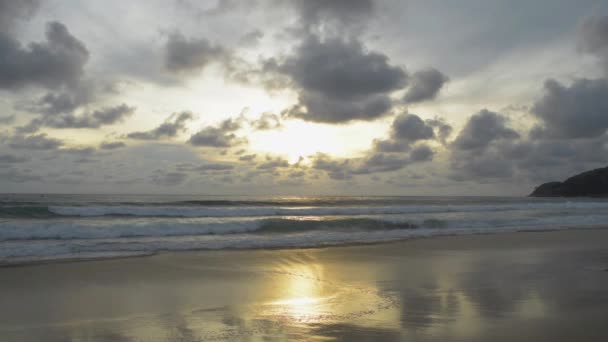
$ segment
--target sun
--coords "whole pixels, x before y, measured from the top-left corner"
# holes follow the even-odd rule
[[[285,156],[290,164],[297,163],[301,156],[305,158],[320,152],[328,154],[337,157],[349,157],[364,149],[369,145],[369,141],[359,133],[350,131],[344,127],[339,127],[310,123],[298,120],[285,121],[282,128],[277,130],[257,132],[251,136],[250,141],[251,149],[258,152]]]

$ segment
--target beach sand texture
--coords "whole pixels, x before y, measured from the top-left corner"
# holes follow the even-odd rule
[[[315,341],[608,341],[608,230],[586,230],[444,237],[374,245],[307,249],[168,253],[149,257],[5,267],[0,269],[0,341]]]

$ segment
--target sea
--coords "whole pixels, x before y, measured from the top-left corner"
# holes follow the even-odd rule
[[[600,228],[608,227],[608,199],[487,197],[270,197],[234,196],[132,195],[68,195],[0,194],[0,264],[7,265],[77,259],[91,259],[149,255],[169,251],[244,249],[313,248],[329,246],[376,243],[438,236]]]

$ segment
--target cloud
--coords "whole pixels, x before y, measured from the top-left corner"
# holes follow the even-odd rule
[[[605,165],[608,152],[608,135],[588,134],[581,138],[579,134],[554,134],[558,131],[552,126],[536,128],[528,139],[508,126],[507,118],[497,113],[483,110],[470,118],[454,142],[449,146],[450,158],[450,179],[458,181],[493,182],[504,181],[512,182],[517,180],[537,183],[560,179],[575,173]],[[564,109],[573,104],[572,99],[562,95]],[[576,132],[580,130],[573,121],[571,128]],[[547,95],[538,102],[545,103]],[[582,116],[581,120],[589,119]]]
[[[429,125],[416,115],[407,113],[398,116],[394,119],[391,129],[391,135],[395,140],[414,142],[420,140],[434,139],[435,135],[432,126]]]
[[[507,126],[507,118],[497,113],[484,109],[479,112],[471,116],[453,143],[456,148],[463,150],[470,150],[483,149],[491,142],[504,139],[515,139],[520,137],[519,133]]]
[[[457,181],[474,181],[479,183],[483,183],[489,180],[504,180],[512,178],[514,174],[514,165],[511,161],[503,159],[501,155],[494,152],[485,152],[478,155],[470,153],[463,157],[456,157],[451,160],[450,169],[450,179]]]
[[[0,180],[16,183],[20,183],[37,181],[41,181],[42,179],[40,176],[33,174],[27,170],[20,170],[12,168],[6,171],[0,172]]]
[[[347,180],[353,178],[351,160],[347,159],[338,160],[333,158],[326,154],[322,153],[318,153],[312,157],[312,169],[318,170],[325,171],[330,178],[336,180]]]
[[[58,139],[48,137],[45,133],[42,133],[37,135],[28,135],[30,136],[18,135],[12,136],[8,141],[8,145],[12,148],[16,149],[37,150],[54,150],[58,148],[63,145],[62,141]]]
[[[411,114],[406,112],[397,116],[392,123],[388,139],[376,139],[373,143],[373,149],[377,152],[404,152],[409,151],[412,143],[424,140],[438,140],[443,143],[451,133],[452,129],[450,125],[446,123],[441,119],[437,118],[428,120],[422,120],[417,114]]]
[[[569,88],[554,80],[545,81],[545,95],[535,103],[531,112],[543,123],[533,131],[534,136],[560,139],[591,138],[604,134],[608,128],[608,83],[608,79],[577,79]]]
[[[70,114],[50,115],[46,115],[34,120],[29,124],[40,127],[43,126],[61,129],[74,128],[97,128],[108,125],[112,125],[123,121],[134,113],[136,107],[130,107],[125,104],[112,107],[106,107],[90,112],[79,115]]]
[[[386,56],[380,53],[367,51],[359,41],[334,38],[323,41],[315,36],[310,36],[283,62],[275,66],[276,71],[289,77],[299,94],[299,105],[288,111],[286,115],[310,121],[330,123],[343,123],[355,120],[373,120],[385,115],[392,106],[389,94],[404,87],[407,82],[407,73],[401,68],[390,65]]]
[[[158,170],[153,173],[151,177],[152,182],[164,186],[175,186],[180,185],[188,179],[188,175],[184,173],[178,172],[165,172]]]
[[[16,128],[19,133],[32,133],[37,131],[43,127],[48,127],[60,129],[87,128],[98,128],[103,126],[112,125],[123,121],[134,113],[136,107],[130,107],[124,104],[113,107],[106,107],[90,112],[78,115],[73,113],[57,114],[49,114],[43,115],[30,121],[27,125]]]
[[[186,73],[194,71],[199,71],[203,69],[212,62],[223,61],[221,60],[227,58],[228,54],[223,47],[214,44],[204,38],[196,39],[188,39],[178,32],[169,35],[165,48],[165,67],[170,71],[176,73]]]
[[[449,79],[449,78],[439,71],[433,68],[416,72],[411,76],[410,86],[404,97],[405,102],[410,103],[420,102],[433,99],[436,97],[443,86]]]
[[[257,165],[257,169],[262,170],[268,170],[272,171],[278,168],[285,168],[289,167],[289,164],[287,160],[280,157],[277,157],[273,158],[269,156],[267,156],[265,161]]]
[[[271,130],[280,128],[282,125],[279,116],[275,114],[269,113],[262,113],[260,117],[256,120],[252,120],[248,123],[256,130]]]
[[[361,27],[371,16],[374,10],[374,3],[370,0],[334,0],[330,1],[318,0],[297,0],[294,3],[300,17],[299,22],[302,31],[330,34],[334,35],[351,33],[351,31],[358,32]]]
[[[217,162],[206,162],[202,164],[196,165],[189,163],[181,164],[177,165],[176,169],[181,172],[193,172],[206,174],[207,173],[212,173],[219,172],[223,174],[227,171],[234,169],[235,166],[232,164]]]
[[[12,154],[0,154],[0,164],[6,164],[21,163],[25,162],[29,160],[29,158],[25,156],[19,156]]]
[[[246,143],[246,139],[237,137],[233,132],[241,128],[240,123],[232,119],[228,119],[223,121],[220,125],[216,127],[212,126],[206,127],[191,136],[189,140],[189,143],[194,146],[209,147],[231,147]]]
[[[400,170],[408,164],[409,160],[405,154],[378,153],[378,152],[370,155],[358,163],[354,164],[355,165],[349,172],[353,174],[368,174],[382,172],[387,172]]]
[[[206,163],[204,164],[203,164],[193,168],[192,170],[198,172],[203,172],[216,171],[226,171],[234,169],[234,165],[223,163]]]
[[[22,0],[18,1],[10,0],[0,0],[0,32],[12,32],[18,21],[28,19],[35,13],[39,6],[40,1],[36,0]]]
[[[387,139],[376,139],[369,150],[360,158],[336,159],[321,153],[312,156],[312,168],[323,171],[331,178],[337,180],[348,180],[357,175],[362,175],[398,171],[412,164],[431,161],[436,153],[430,146],[420,142],[437,140],[437,135],[441,134],[443,138],[450,134],[451,127],[441,119],[423,120],[417,115],[405,112],[397,116],[392,123]]]
[[[250,47],[254,47],[258,45],[260,40],[264,37],[264,35],[262,31],[256,29],[245,34],[239,39],[239,45],[241,46]]]
[[[606,72],[608,75],[608,16],[593,16],[586,18],[581,26],[579,43],[583,52],[597,56],[602,62]]]
[[[123,148],[127,146],[124,142],[102,142],[99,147],[102,149],[107,150],[113,150]]]
[[[34,113],[44,115],[71,114],[80,107],[92,102],[96,97],[97,93],[101,90],[96,82],[80,80],[78,87],[65,89],[55,92],[48,92],[34,102],[18,106],[22,109]]]
[[[12,124],[15,120],[15,115],[10,115],[8,116],[0,116],[0,125],[5,125]]]
[[[30,43],[26,48],[22,47],[20,42],[6,34],[0,33],[0,89],[15,90],[27,86],[40,86],[55,89],[61,86],[73,87],[77,85],[84,71],[84,66],[89,58],[89,53],[84,44],[73,36],[61,22],[49,22],[46,29],[46,42]]]
[[[250,162],[254,160],[257,156],[256,154],[249,154],[247,155],[243,155],[238,158],[240,160],[238,161]]]
[[[150,131],[136,132],[129,133],[127,137],[132,139],[147,140],[157,140],[176,137],[181,132],[186,132],[186,123],[194,118],[191,112],[184,111],[186,112],[174,113],[170,115],[161,125]]]
[[[434,151],[427,145],[420,145],[418,146],[417,146],[410,152],[409,159],[412,162],[423,162],[432,160],[432,159],[434,155]]]
[[[605,157],[608,153],[608,138],[604,137],[589,139],[559,140],[526,140],[522,138],[509,140],[497,140],[490,143],[482,150],[466,150],[452,149],[450,158],[451,178],[458,181],[471,180],[478,182],[502,180],[512,182],[517,179],[539,183],[554,180],[558,180],[570,175],[589,169],[605,166],[606,161]]]
[[[433,119],[426,120],[427,125],[429,125],[435,129],[435,134],[438,140],[443,144],[447,144],[447,140],[451,134],[453,130],[452,126],[447,123],[441,118],[435,118]]]

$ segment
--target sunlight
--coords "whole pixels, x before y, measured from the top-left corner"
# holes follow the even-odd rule
[[[290,269],[289,276],[281,286],[284,293],[282,298],[268,303],[267,314],[278,315],[289,320],[298,322],[307,321],[305,322],[315,321],[324,315],[325,307],[329,298],[321,296],[320,271],[313,265],[301,265]]]
[[[285,156],[291,164],[296,163],[301,156],[306,157],[320,152],[329,154],[338,157],[346,157],[351,156],[367,148],[370,142],[373,138],[369,132],[362,132],[356,125],[349,127],[333,127],[325,125],[313,124],[297,120],[285,121],[283,129],[277,130],[260,132],[250,137],[250,144],[252,149],[260,152],[276,154]]]

